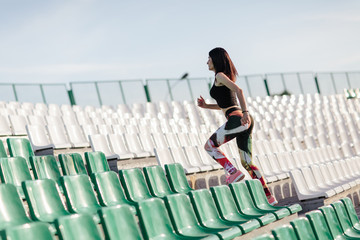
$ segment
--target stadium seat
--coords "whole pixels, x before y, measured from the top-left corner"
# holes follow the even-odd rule
[[[51,227],[48,223],[38,222],[34,222],[30,223],[27,223],[17,226],[7,228],[6,230],[1,233],[2,237],[2,239],[21,240],[31,240],[35,239],[40,240],[55,240],[56,238],[49,228]]]
[[[311,240],[316,239],[316,238],[310,223],[308,219],[304,217],[300,217],[291,221],[290,220],[290,224],[293,228],[297,237],[297,239],[306,240]]]
[[[146,181],[142,172],[139,168],[134,168],[130,169],[125,169],[119,170],[119,176],[120,180],[125,192],[127,199],[133,202],[138,202],[143,200],[148,199],[153,197],[150,193],[149,189],[146,183]]]
[[[7,157],[8,157],[7,153],[4,146],[3,141],[0,141],[0,158]]]
[[[59,187],[61,186],[60,181],[61,174],[58,165],[57,161],[54,156],[50,155],[45,155],[47,156],[31,156],[30,159],[30,163],[32,168],[33,174],[35,179],[51,179],[55,181],[58,185]]]
[[[89,174],[90,176],[92,173],[96,173],[110,171],[109,165],[105,155],[103,152],[98,151],[96,152],[85,152],[84,155],[86,163],[86,167]]]
[[[168,181],[171,188],[173,192],[180,193],[187,193],[195,189],[191,188],[187,179],[186,176],[184,169],[181,164],[177,163],[173,163],[175,164],[166,164],[165,166],[165,170]]]
[[[292,226],[288,225],[284,225],[276,228],[271,231],[275,239],[282,240],[297,239],[297,237]]]
[[[99,151],[103,152],[108,160],[113,159],[120,159],[120,157],[118,154],[114,153],[110,147],[105,135],[100,134],[97,134],[93,135],[89,135],[89,139],[92,150],[93,151]]]
[[[205,227],[216,228],[227,228],[231,227],[236,226],[240,228],[242,233],[243,234],[247,233],[255,229],[260,227],[260,223],[254,219],[249,221],[247,220],[236,221],[230,220],[225,220],[221,218],[214,201],[209,190],[207,189],[201,189],[195,190],[190,192],[189,194],[191,201],[196,213],[200,223]]]
[[[322,187],[322,188],[326,188],[333,189],[336,193],[340,193],[344,191],[345,190],[341,187],[343,186],[338,186],[338,185],[326,180],[322,173],[320,169],[320,166],[316,164],[312,164],[310,167],[312,171],[313,175],[316,185]]]
[[[6,228],[32,222],[27,215],[21,199],[20,198],[16,188],[13,184],[2,183],[0,186],[0,203],[2,207],[0,209],[0,230],[4,230]]]
[[[94,220],[99,223],[99,219],[97,214],[97,210],[101,208],[95,195],[92,185],[88,176],[86,175],[74,175],[72,176],[61,176],[61,183],[64,190],[64,194],[66,198],[67,208],[69,212],[74,213],[81,213],[79,214],[85,213],[94,215]]]
[[[97,193],[97,197],[99,201],[102,206],[112,206],[124,204],[133,205],[135,204],[126,199],[125,194],[117,174],[111,170],[107,172],[103,172],[95,173],[91,174],[91,179],[95,187],[96,193]],[[136,213],[134,206],[130,209],[135,213]]]
[[[42,179],[44,180],[23,181],[22,185],[25,195],[26,201],[29,207],[30,215],[33,220],[52,223],[54,222],[56,218],[70,214],[65,208],[62,202],[61,197],[56,185],[55,181],[48,179]]]
[[[35,152],[39,151],[50,150],[52,153],[55,146],[51,142],[47,135],[46,128],[42,125],[26,125],[26,129],[32,148]]]
[[[152,133],[146,132],[139,134],[139,138],[143,147],[145,151],[150,152],[151,156],[155,156],[154,149],[156,146],[151,134]]]
[[[70,143],[71,143],[73,149],[74,148],[83,148],[90,147],[90,145],[89,141],[85,137],[79,125],[75,124],[71,124],[73,125],[65,125],[66,132]]]
[[[15,185],[21,197],[24,198],[24,195],[23,190],[21,187],[21,183],[24,181],[28,180],[32,180],[32,177],[29,169],[25,159],[22,157],[12,157],[8,158],[0,158],[0,174],[1,182],[4,183],[9,183]]]
[[[290,214],[294,214],[301,211],[302,209],[300,205],[301,204],[295,204],[288,206],[284,207],[278,206],[273,206],[268,203],[266,196],[261,183],[260,181],[256,179],[251,179],[253,180],[247,180],[245,181],[248,187],[250,193],[254,202],[256,207],[263,210],[275,211],[275,213],[279,216],[283,214],[287,214],[287,210]]]
[[[107,136],[110,147],[115,154],[119,155],[120,159],[119,157],[120,160],[133,158],[135,157],[134,153],[132,153],[129,151],[124,139],[122,135],[116,134],[108,134]]]
[[[232,239],[237,236],[242,235],[240,229],[236,227],[226,228],[210,228],[201,226],[197,219],[196,214],[193,208],[189,197],[185,194],[173,194],[165,197],[165,203],[167,208],[174,227],[177,234],[187,235],[204,234],[215,234],[221,237],[221,239]]]
[[[166,177],[164,170],[161,166],[157,165],[156,166],[152,166],[146,167],[143,168],[144,175],[149,189],[152,196],[157,197],[164,197],[171,194],[172,194],[176,193],[172,191]]]
[[[132,134],[126,133],[123,134],[123,135],[128,147],[130,152],[134,153],[136,158],[140,158],[149,157],[151,156],[150,152],[146,151],[141,144],[139,137],[136,133],[130,133]]]
[[[185,153],[184,148],[180,147],[176,147],[174,148],[170,148],[170,153],[171,151],[172,158],[174,161],[174,163],[178,163],[182,165],[183,168],[187,174],[192,173],[200,172],[202,171],[200,167],[199,166],[195,166],[195,164],[190,163],[188,158]],[[204,168],[207,169],[211,169],[209,168]]]
[[[277,220],[273,214],[266,214],[261,216],[259,215],[252,215],[242,214],[238,209],[229,187],[225,185],[210,187],[211,192],[217,207],[220,213],[221,217],[227,220],[231,220],[242,221],[254,219],[258,220],[262,226],[266,225]]]
[[[310,190],[314,192],[323,192],[327,194],[328,196],[332,196],[336,194],[336,192],[335,190],[331,188],[327,188],[324,186],[319,186],[316,181],[313,173],[309,167],[304,167],[300,169],[302,173],[307,186],[308,186],[309,190]]]
[[[125,204],[121,204],[123,205],[119,205],[111,207],[105,207],[100,210],[99,209],[99,213],[106,240],[107,239],[130,240],[143,240],[143,237],[135,217],[135,213],[133,212],[131,207]]]
[[[6,141],[8,146],[10,157],[17,157],[19,156],[25,158],[29,167],[30,167],[29,158],[31,156],[35,156],[29,140],[25,138],[7,138]]]
[[[340,224],[339,220],[336,215],[335,210],[330,206],[323,206],[318,209],[322,212],[322,213],[324,217],[326,220],[327,225],[334,240],[335,239],[349,239],[350,236],[346,235],[345,234]],[[356,239],[360,238],[360,234],[355,238],[355,240]],[[353,239],[354,239],[354,238],[350,238]]]
[[[58,158],[62,169],[63,175],[76,175],[83,174],[87,175],[87,173],[82,156],[78,153],[70,153],[64,154],[66,153],[62,153],[58,155]]]
[[[211,235],[207,237],[205,234],[200,237],[183,236],[176,234],[172,226],[170,218],[167,211],[164,203],[161,199],[157,198],[150,199],[139,202],[138,209],[138,215],[141,229],[146,239],[170,239],[180,239],[178,240],[185,239],[189,240],[192,239],[219,239],[217,236]]]
[[[51,123],[46,126],[50,139],[51,143],[54,144],[56,150],[57,149],[68,149],[72,147],[72,146],[66,134],[66,132],[65,128],[63,124],[59,124]]]
[[[197,167],[199,167],[201,171],[210,171],[214,169],[214,168],[211,163],[211,165],[203,162],[203,161],[201,158],[201,156],[197,150],[194,146],[185,146],[183,148],[186,155],[189,163],[194,166]]]
[[[55,223],[58,234],[60,240],[68,240],[79,239],[83,240],[87,239],[92,240],[101,240],[103,239],[97,225],[90,215],[86,214],[76,214],[68,216],[64,216],[56,220]]]
[[[11,127],[9,122],[4,115],[0,115],[0,136],[11,136],[12,134]]]
[[[334,210],[338,219],[343,232],[348,236],[351,237],[356,238],[360,238],[360,230],[354,228],[344,205],[343,202],[339,201],[332,202],[331,205]]]
[[[357,215],[356,211],[352,202],[350,198],[346,197],[347,198],[342,198],[341,200],[343,203],[345,207],[352,225],[355,229],[360,230],[360,226],[359,219]]]
[[[26,116],[18,115],[9,115],[9,119],[11,124],[12,131],[12,135],[18,136],[27,135],[26,129],[25,126],[27,125],[27,121],[25,117]]]
[[[273,219],[269,216],[269,214],[274,216],[277,220],[281,218],[273,212],[271,212],[265,211],[257,208],[254,203],[251,196],[249,191],[245,183],[243,182],[238,182],[229,185],[236,204],[240,213],[254,217],[259,217],[266,216],[266,218],[268,218]]]

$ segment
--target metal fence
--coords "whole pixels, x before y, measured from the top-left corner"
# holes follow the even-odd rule
[[[96,106],[107,105],[115,106],[122,103],[131,104],[136,102],[157,101],[175,101],[193,100],[201,95],[205,98],[210,98],[209,91],[213,82],[213,78],[185,78],[181,79],[157,79],[105,81],[79,82],[71,82],[68,89],[65,84],[0,84],[0,100],[5,101],[38,102],[62,104],[76,104],[81,106],[90,105]],[[351,89],[360,88],[360,72],[321,72],[317,73],[309,72],[296,72],[292,73],[277,73],[239,76],[237,83],[244,91],[245,95],[250,97],[286,94],[309,94],[319,93],[323,95],[338,94],[343,93],[344,89]]]

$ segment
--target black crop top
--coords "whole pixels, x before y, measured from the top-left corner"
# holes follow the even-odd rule
[[[210,90],[210,96],[215,99],[217,103],[220,108],[227,108],[231,106],[238,106],[237,100],[235,92],[231,91],[229,88],[224,85],[220,86],[215,86],[215,81],[211,89]]]

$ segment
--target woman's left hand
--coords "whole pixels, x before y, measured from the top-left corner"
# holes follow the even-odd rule
[[[251,124],[251,120],[249,115],[248,112],[244,112],[243,114],[243,118],[242,116],[241,121],[242,125],[249,124],[249,125]]]

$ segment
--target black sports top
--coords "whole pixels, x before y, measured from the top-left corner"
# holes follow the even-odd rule
[[[215,81],[211,89],[210,90],[210,96],[215,99],[217,103],[220,108],[227,108],[231,106],[238,106],[237,100],[235,92],[231,91],[229,88],[224,85],[220,86],[215,86]]]

